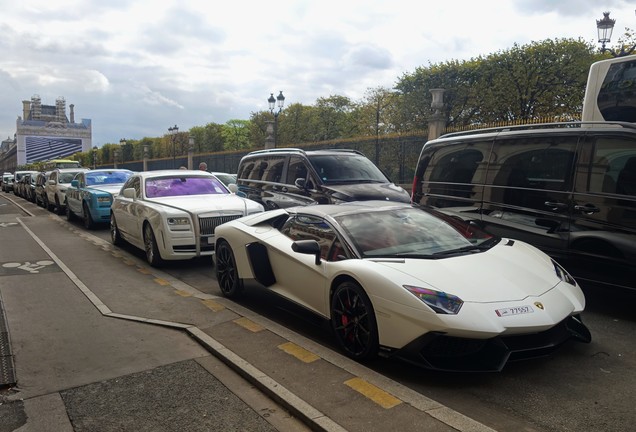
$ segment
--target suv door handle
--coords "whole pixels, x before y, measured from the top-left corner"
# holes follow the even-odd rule
[[[549,207],[553,210],[555,211],[560,210],[566,210],[568,207],[568,205],[564,203],[546,201],[544,204]]]
[[[591,204],[586,204],[588,205],[576,205],[574,206],[574,210],[582,212],[582,213],[591,214],[600,212],[599,208]]]

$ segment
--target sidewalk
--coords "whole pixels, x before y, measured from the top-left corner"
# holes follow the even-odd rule
[[[156,269],[148,267],[146,263],[56,216],[20,219],[20,229],[26,232],[65,275],[74,286],[106,320],[151,324],[190,335],[204,348],[302,421],[313,430],[342,431],[398,430],[403,431],[493,431],[487,427],[370,370],[364,366],[319,345],[224,298],[206,294]],[[104,263],[101,267],[119,269],[116,273],[105,273],[96,268],[97,263]],[[63,398],[67,411],[76,410],[72,398]],[[187,385],[198,392],[207,386],[193,387],[200,378]],[[98,383],[91,386],[96,393],[104,389]],[[60,238],[60,231],[65,229],[73,232]],[[186,369],[193,367],[186,363],[176,363]],[[189,418],[192,413],[180,413],[181,418]]]

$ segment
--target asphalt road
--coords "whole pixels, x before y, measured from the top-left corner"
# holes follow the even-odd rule
[[[552,357],[508,365],[500,374],[452,374],[427,371],[392,359],[381,359],[367,366],[382,375],[499,431],[631,431],[636,421],[636,412],[632,407],[636,389],[636,315],[633,311],[636,306],[636,293],[603,292],[586,287],[588,306],[583,318],[594,336],[591,344],[570,343]],[[239,304],[329,349],[336,349],[323,322],[253,285],[248,285],[248,297]],[[201,259],[179,264],[169,264],[163,271],[204,293],[220,296],[210,261]],[[190,355],[185,358],[159,362],[165,365],[178,365],[191,373],[195,356]],[[88,241],[94,236],[103,240],[110,238],[105,227],[85,234]],[[72,235],[81,235],[86,232],[77,224],[71,224]],[[124,248],[124,252],[141,259],[144,255],[132,248]],[[75,400],[70,396],[64,400],[72,404],[86,396]],[[60,234],[69,235],[69,231],[60,226]],[[157,374],[161,377],[162,370],[160,365]]]

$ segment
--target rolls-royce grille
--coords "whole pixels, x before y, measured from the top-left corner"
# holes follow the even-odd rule
[[[222,224],[241,217],[243,215],[228,215],[222,216],[201,218],[199,219],[200,235],[213,235],[216,227]]]

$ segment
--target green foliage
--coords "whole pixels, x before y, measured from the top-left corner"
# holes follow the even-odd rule
[[[221,128],[221,136],[223,137],[225,145],[225,150],[237,150],[249,148],[250,126],[249,128],[250,121],[248,120],[233,119],[226,122]]]

